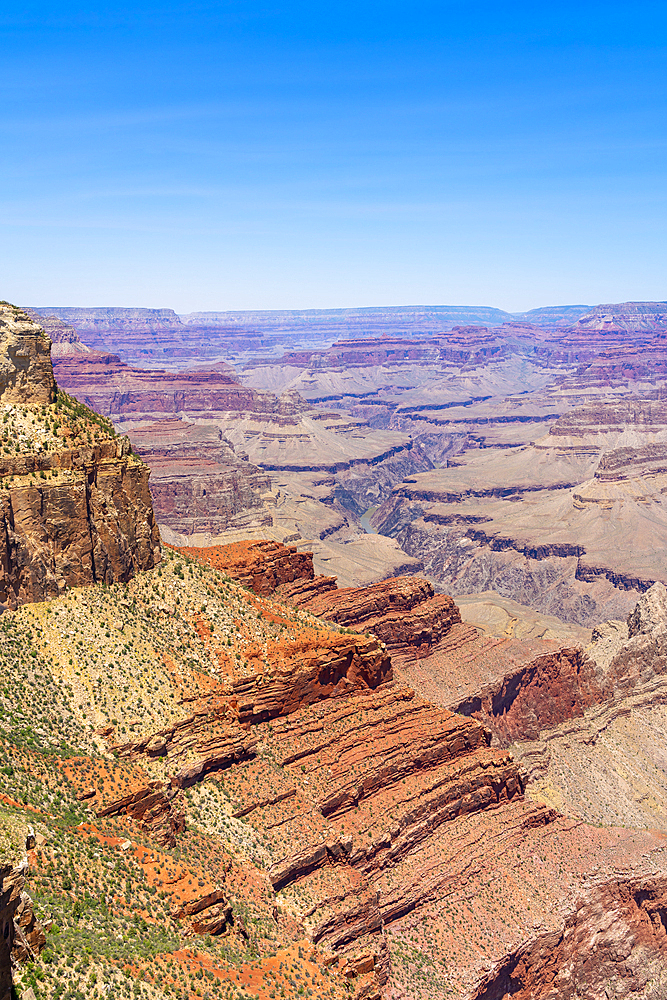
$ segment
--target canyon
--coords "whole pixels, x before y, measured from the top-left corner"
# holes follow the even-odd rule
[[[541,310],[532,315],[446,315],[446,309],[339,314],[179,318],[167,311],[59,310],[43,324],[55,342],[52,373],[48,339],[30,314],[0,306],[7,359],[2,365],[7,556],[4,567],[6,613],[0,617],[0,891],[2,1000],[12,981],[29,996],[133,994],[138,997],[314,997],[389,1000],[663,996],[667,987],[667,696],[667,612],[661,510],[665,471],[664,303]],[[170,367],[136,368],[142,336],[153,364],[172,336]],[[236,322],[245,345],[233,358],[213,355]],[[196,353],[195,330],[212,329],[210,358]],[[186,348],[201,366],[177,371]],[[272,343],[252,347],[263,323]],[[340,323],[353,337],[335,340]]]
[[[539,310],[517,316],[481,309],[360,310],[264,314],[199,314],[183,318],[160,310],[38,310],[66,350],[54,360],[59,386],[112,420],[152,469],[151,491],[164,539],[175,545],[228,543],[250,537],[270,539],[313,552],[317,571],[325,576],[333,564],[342,586],[364,585],[407,572],[425,572],[434,586],[458,596],[485,591],[583,626],[627,614],[642,591],[664,577],[653,539],[661,536],[663,411],[667,357],[664,303],[623,304]],[[204,329],[207,345],[178,372],[179,356],[165,354],[169,369],[132,367],[110,348],[137,362],[142,337],[178,335],[191,350]],[[266,344],[230,350],[231,334],[267,336]]]

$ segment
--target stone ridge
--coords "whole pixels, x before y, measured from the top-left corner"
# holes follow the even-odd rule
[[[337,588],[335,577],[314,576],[313,553],[297,552],[296,547],[270,541],[248,541],[206,548],[184,547],[177,550],[226,573],[232,578],[262,595],[276,594],[279,600],[344,627],[372,632],[392,650],[418,650],[424,655],[457,626],[462,626],[460,641],[464,641],[471,629],[462,625],[460,613],[450,596],[435,594],[430,583],[420,577],[400,576],[361,588]]]
[[[50,354],[51,342],[42,329],[19,309],[0,301],[0,404],[40,405],[53,403],[56,389]]]
[[[432,585],[422,577],[402,576],[389,579],[367,587],[337,589],[330,585],[336,578],[317,577],[313,584],[319,584],[317,593],[312,593],[308,585],[304,588],[300,581],[281,586],[278,591],[280,598],[319,617],[324,618],[342,625],[372,632],[392,649],[416,648],[424,655],[450,632],[454,626],[462,624],[460,613],[452,598],[443,594],[435,595]]]
[[[262,596],[273,594],[279,586],[296,581],[310,581],[314,580],[313,553],[298,553],[296,546],[288,546],[268,540],[238,542],[226,545],[212,546],[204,549],[195,547],[174,547],[179,551],[225,573],[235,580]],[[335,578],[330,578],[333,582],[335,587]]]

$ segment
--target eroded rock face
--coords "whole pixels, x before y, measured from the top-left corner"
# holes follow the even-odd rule
[[[101,582],[128,581],[137,571],[153,567],[160,558],[160,541],[148,487],[149,469],[133,454],[127,438],[116,438],[112,426],[62,392],[56,397],[48,340],[34,323],[13,307],[0,305],[0,406],[2,442],[0,453],[0,602],[10,607],[55,596],[66,587]]]
[[[576,910],[566,919],[561,930],[538,936],[504,958],[470,996],[470,1000],[533,1000],[568,1000],[575,997],[590,1000],[601,998],[637,998],[658,1000],[667,994],[667,912],[665,908],[667,880],[663,878],[625,879],[597,886],[579,901]]]
[[[336,578],[315,578],[314,583],[321,581],[318,594],[311,594],[309,587],[303,588],[297,583],[281,587],[279,593],[282,599],[315,615],[348,627],[362,628],[375,634],[392,649],[415,648],[425,652],[446,636],[454,625],[461,624],[461,616],[452,598],[446,595],[435,595],[431,583],[419,577],[400,576],[363,588],[334,589],[326,584]]]
[[[127,581],[139,570],[151,568],[160,560],[159,532],[154,518],[148,486],[149,469],[129,452],[126,440],[120,439],[95,448],[65,450],[54,456],[30,456],[0,461],[4,489],[0,495],[0,600],[10,606],[56,596],[66,587],[102,582]]]
[[[295,546],[286,546],[280,543],[267,540],[237,542],[229,545],[212,546],[204,549],[192,547],[177,547],[177,551],[181,551],[204,561],[209,565],[226,573],[235,580],[252,589],[256,594],[266,596],[272,594],[282,585],[298,581],[312,581],[314,577],[313,558],[311,553],[299,553]]]
[[[476,696],[468,699],[456,706],[456,710],[465,715],[473,715],[489,725],[506,740],[536,740],[542,730],[576,717],[582,716],[586,708],[600,703],[605,697],[595,665],[580,648],[565,649],[538,657],[515,672],[506,676],[500,683],[489,685]]]
[[[20,901],[21,892],[25,883],[25,872],[28,865],[22,864],[15,865],[10,863],[0,866],[0,1000],[9,1000],[12,988],[12,966],[11,957],[15,936],[14,917]]]
[[[270,490],[270,478],[259,468],[237,454],[232,444],[214,423],[191,424],[174,418],[147,422],[132,431],[132,446],[151,469],[150,489],[156,515],[160,524],[187,535],[199,532],[219,533],[235,525],[235,516],[241,512],[255,511],[260,512],[264,504],[263,494]]]
[[[648,633],[659,627],[664,627],[667,623],[667,589],[662,583],[657,582],[641,597],[633,611],[628,618],[628,632],[629,638]]]
[[[55,397],[55,385],[50,354],[51,343],[42,329],[20,310],[7,304],[0,303],[0,398],[3,403],[36,405],[52,403]]]
[[[30,842],[27,830],[23,831],[22,843],[13,857],[7,857],[6,831],[0,822],[0,835],[4,855],[0,864],[0,1000],[9,1000],[12,995],[12,967],[37,957],[46,943],[45,933],[34,912],[31,898],[25,890],[26,877],[28,866],[25,850]]]

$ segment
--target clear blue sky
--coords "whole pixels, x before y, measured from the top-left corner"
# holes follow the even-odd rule
[[[176,310],[353,306],[374,304],[481,303],[517,310],[555,303],[667,298],[667,4],[655,3],[367,2],[141,2],[93,3],[0,2],[0,297],[25,304],[170,306]]]

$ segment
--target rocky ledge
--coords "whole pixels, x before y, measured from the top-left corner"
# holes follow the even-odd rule
[[[43,929],[35,917],[31,898],[25,891],[26,876],[28,869],[27,850],[34,847],[35,834],[19,817],[0,812],[0,1000],[8,1000],[15,995],[12,989],[12,966],[38,956],[46,941]]]
[[[374,634],[393,651],[426,653],[451,634],[463,643],[475,630],[462,623],[459,610],[450,596],[435,593],[430,583],[420,577],[400,576],[361,588],[337,588],[336,577],[315,576],[312,552],[297,552],[296,547],[269,541],[250,541],[204,548],[184,548],[179,550],[223,572],[263,596],[275,594],[280,601],[345,627]]]

